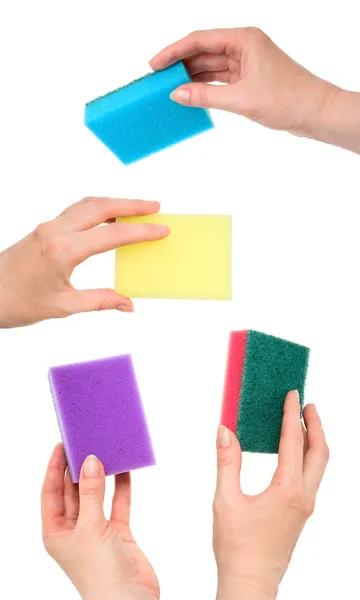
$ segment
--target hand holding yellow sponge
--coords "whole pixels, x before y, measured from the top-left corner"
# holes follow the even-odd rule
[[[166,238],[158,241],[141,243],[118,248],[116,252],[116,269],[115,288],[117,292],[128,297],[146,298],[196,299],[231,300],[231,247],[232,217],[225,215],[171,215],[155,214],[143,216],[121,218],[117,221],[141,224],[151,223],[168,225],[171,229],[170,235]]]

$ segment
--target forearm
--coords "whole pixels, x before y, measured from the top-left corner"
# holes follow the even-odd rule
[[[346,149],[356,153],[360,154],[360,92],[352,92],[334,88],[318,118],[308,133],[310,137],[326,143]]]

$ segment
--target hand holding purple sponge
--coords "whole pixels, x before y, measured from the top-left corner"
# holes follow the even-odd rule
[[[81,467],[86,457],[91,454],[96,455],[104,465],[106,475],[116,474],[155,464],[155,458],[132,362],[131,355],[126,355],[69,365],[53,367],[49,369],[49,380],[69,468],[71,479],[76,484],[79,480]]]

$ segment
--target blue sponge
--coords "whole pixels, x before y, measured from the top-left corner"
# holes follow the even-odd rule
[[[149,155],[213,127],[213,122],[208,111],[201,108],[187,107],[179,105],[170,99],[170,94],[175,88],[192,80],[182,62],[179,62],[167,69],[150,74],[88,103],[85,108],[85,125],[126,165],[130,164]]]

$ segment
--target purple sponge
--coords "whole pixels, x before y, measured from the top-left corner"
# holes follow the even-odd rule
[[[155,464],[155,458],[132,362],[131,355],[126,355],[76,364],[53,367],[49,370],[49,380],[69,468],[71,479],[76,484],[79,480],[81,467],[86,457],[91,454],[96,455],[104,465],[106,475],[116,474]]]

